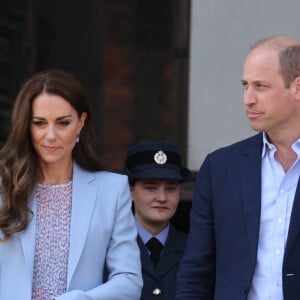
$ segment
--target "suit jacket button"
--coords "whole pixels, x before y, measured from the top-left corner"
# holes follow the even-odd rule
[[[161,290],[159,288],[155,288],[152,293],[153,293],[153,295],[157,296],[161,294]]]

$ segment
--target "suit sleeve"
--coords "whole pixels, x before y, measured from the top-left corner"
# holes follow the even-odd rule
[[[139,249],[136,241],[137,235],[136,227],[131,209],[131,201],[127,177],[122,175],[121,186],[119,190],[115,208],[115,218],[107,251],[106,258],[107,275],[108,277],[106,282],[90,290],[85,291],[79,290],[72,290],[54,299],[57,300],[96,300],[100,299],[111,300],[119,299],[130,300],[136,300],[140,299],[142,284],[141,266]],[[107,186],[107,188],[117,189],[120,185],[116,184],[111,186]],[[114,201],[112,198],[106,200]]]
[[[215,273],[215,243],[213,217],[211,176],[209,158],[208,156],[201,167],[197,177],[192,203],[190,215],[190,229],[186,248],[184,256],[182,260],[177,279],[176,300],[194,300],[198,299],[205,300],[212,300],[214,297]]]

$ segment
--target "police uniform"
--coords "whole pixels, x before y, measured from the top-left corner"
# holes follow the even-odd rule
[[[166,242],[162,251],[160,260],[156,266],[153,263],[148,253],[148,249],[139,236],[138,239],[138,244],[140,249],[142,266],[143,284],[143,288],[140,300],[175,300],[175,292],[176,278],[180,261],[183,255],[185,247],[187,236],[186,234],[178,231],[171,225],[170,226],[169,233]]]
[[[149,254],[149,250],[146,246],[141,237],[141,232],[138,227],[138,243],[140,250],[143,280],[143,288],[140,300],[175,300],[176,280],[180,261],[184,253],[187,238],[187,234],[177,231],[169,222],[169,230],[162,250],[160,254],[160,258],[157,264],[154,263]],[[134,145],[128,150],[125,165],[125,172],[128,176],[130,184],[134,184],[136,180],[151,179],[162,179],[175,180],[182,182],[191,178],[191,171],[181,165],[181,158],[177,148],[174,144],[167,142],[153,141],[155,142],[146,142]]]

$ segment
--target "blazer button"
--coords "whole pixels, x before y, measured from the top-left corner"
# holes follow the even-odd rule
[[[153,293],[153,295],[157,296],[161,294],[161,290],[159,288],[155,288],[152,293]]]

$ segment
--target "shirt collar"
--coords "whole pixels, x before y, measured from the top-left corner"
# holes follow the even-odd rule
[[[276,146],[269,142],[267,136],[265,132],[263,132],[263,144],[262,153],[262,157],[263,159],[266,155],[268,151],[276,151]],[[295,141],[292,145],[293,150],[297,153],[298,157],[300,156],[300,137],[299,139]]]
[[[268,141],[267,136],[265,132],[263,132],[263,143],[262,154],[262,158],[264,158],[265,157],[268,150],[273,150],[271,149],[275,150],[276,149],[275,146]]]
[[[144,244],[146,244],[150,238],[155,237],[164,245],[165,245],[166,241],[169,231],[170,226],[169,224],[160,232],[156,235],[154,236],[141,225],[135,217],[135,219],[138,233]]]

